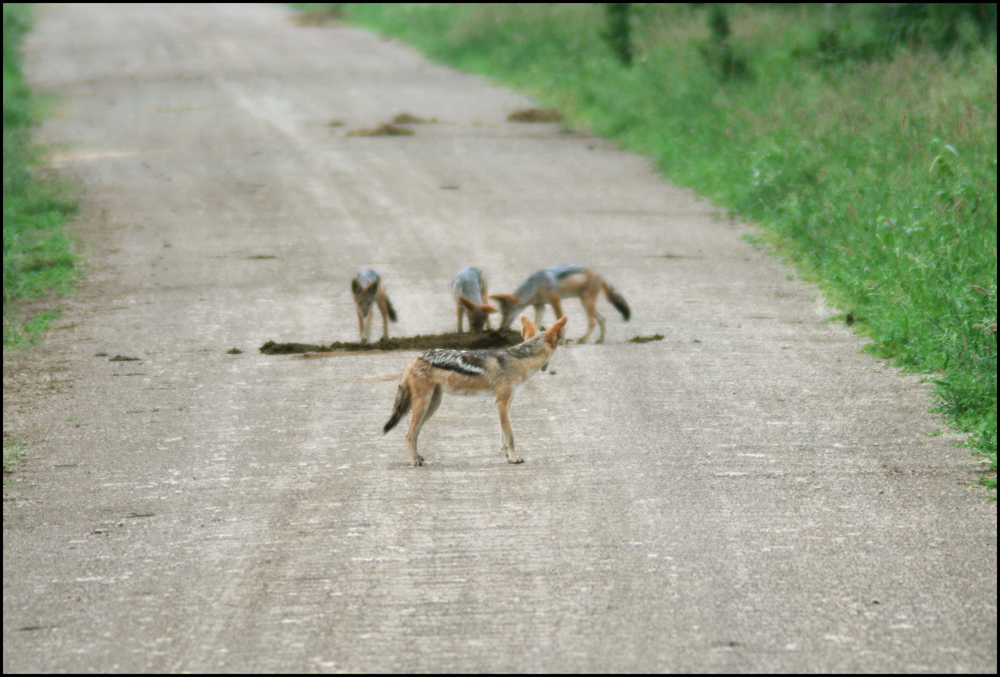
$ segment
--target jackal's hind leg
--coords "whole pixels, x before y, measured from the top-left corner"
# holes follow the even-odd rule
[[[587,331],[584,336],[579,339],[578,343],[586,343],[593,331],[596,323],[600,328],[600,336],[596,343],[602,343],[605,338],[605,319],[597,309],[596,304],[599,289],[594,287],[593,291],[588,291],[581,295],[581,302],[588,316],[588,326]]]
[[[523,463],[523,459],[519,458],[516,453],[514,446],[514,440],[509,419],[509,414],[510,398],[499,399],[498,397],[496,404],[500,421],[501,431],[501,439],[504,451],[506,455],[508,463],[515,464]]]
[[[407,443],[411,464],[415,466],[422,466],[424,459],[417,452],[417,444],[420,431],[425,423],[433,414],[440,404],[442,393],[442,386],[436,386],[430,396],[420,399],[414,398],[412,415],[410,428],[406,436]]]
[[[592,311],[588,313],[588,328],[586,334],[578,340],[578,343],[586,343],[593,331],[596,324],[600,329],[600,336],[594,343],[603,343],[605,339],[605,318],[596,309],[592,309]]]
[[[388,312],[388,306],[384,303],[380,304],[379,308],[382,318],[383,327],[382,340],[388,340],[388,319],[389,321]]]

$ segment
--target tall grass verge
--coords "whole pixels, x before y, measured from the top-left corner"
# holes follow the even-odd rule
[[[26,308],[26,302],[67,290],[75,277],[74,259],[62,225],[76,210],[76,204],[67,194],[66,187],[37,173],[38,153],[32,142],[31,127],[37,123],[39,106],[23,79],[20,64],[20,45],[31,24],[30,5],[4,3],[3,8],[3,350],[19,349],[31,343],[48,325],[54,314],[51,309],[37,310]]]
[[[995,488],[996,448],[996,218],[997,140],[995,6],[992,33],[958,15],[946,39],[907,28],[896,15],[894,32],[882,30],[878,5],[729,5],[725,29],[711,7],[635,5],[632,67],[625,66],[607,43],[603,8],[598,5],[408,5],[346,4],[337,7],[349,21],[414,44],[436,59],[532,92],[538,99],[622,146],[655,157],[664,174],[764,228],[765,238],[843,309],[845,321],[872,339],[870,351],[934,379],[940,408],[992,465],[989,482]]]

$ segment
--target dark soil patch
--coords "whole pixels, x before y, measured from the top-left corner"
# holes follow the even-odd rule
[[[557,122],[561,120],[562,116],[557,110],[551,109],[525,109],[510,113],[506,119],[511,122]]]
[[[260,352],[271,355],[294,354],[328,350],[322,346],[314,344],[294,343],[276,343],[272,341],[268,341],[259,348]]]
[[[483,333],[453,333],[391,338],[370,343],[348,342],[335,342],[326,346],[300,343],[277,343],[269,341],[259,348],[261,353],[272,355],[341,351],[348,352],[416,350],[440,348],[471,350],[502,348],[518,344],[522,341],[520,333],[511,330],[505,331],[496,330]]]

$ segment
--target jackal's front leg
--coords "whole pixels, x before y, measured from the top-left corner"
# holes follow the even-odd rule
[[[368,343],[369,339],[369,333],[371,313],[366,317],[359,308],[357,312],[359,324],[360,343]]]
[[[509,418],[510,397],[502,399],[498,398],[496,404],[500,421],[502,449],[506,455],[508,463],[515,464],[523,463],[523,459],[519,458],[516,453],[514,446],[514,440]]]
[[[556,316],[557,321],[563,317],[564,315],[561,305],[561,300],[556,294],[550,301]],[[565,344],[565,337],[560,342]],[[541,327],[540,323],[538,326]]]
[[[388,340],[388,322],[389,318],[388,303],[386,299],[380,299],[377,305],[382,318],[383,329],[382,336],[382,341]],[[374,309],[371,314],[374,315]]]

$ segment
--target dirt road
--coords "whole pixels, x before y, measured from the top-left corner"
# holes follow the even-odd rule
[[[4,365],[4,430],[31,443],[17,486],[4,486],[3,671],[996,671],[996,504],[971,485],[977,469],[928,409],[928,388],[859,352],[863,342],[829,317],[816,293],[741,239],[748,228],[719,217],[710,204],[659,179],[646,161],[559,124],[508,124],[506,114],[531,104],[524,97],[425,61],[412,50],[348,27],[302,28],[278,6],[43,6],[25,58],[33,86],[60,99],[42,137],[53,145],[53,165],[85,187],[85,214],[74,228],[91,263],[81,291],[67,300],[62,322],[26,362]],[[524,465],[507,465],[498,448],[496,414],[489,399],[447,398],[420,438],[425,467],[409,467],[402,430],[381,436],[408,353],[382,352],[316,359],[260,355],[265,340],[320,343],[357,338],[349,281],[361,266],[379,269],[400,316],[393,335],[453,331],[450,277],[465,264],[483,267],[496,291],[509,291],[541,266],[579,262],[598,267],[633,306],[627,325],[602,298],[609,339],[605,345],[568,344],[520,394],[511,414]],[[436,121],[401,137],[349,136],[405,112]],[[567,300],[570,337],[582,335],[586,319],[577,301]],[[660,333],[664,339],[636,345],[626,339]]]

